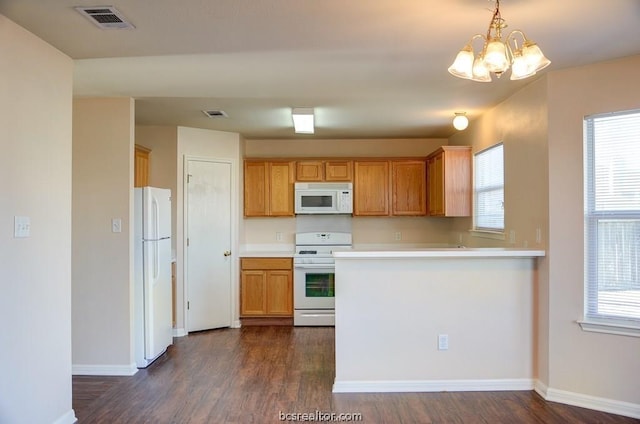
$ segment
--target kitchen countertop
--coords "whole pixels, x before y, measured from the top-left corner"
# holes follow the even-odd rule
[[[255,245],[244,245],[240,246],[240,252],[239,257],[244,257],[287,258],[293,257],[295,250],[293,245],[285,244],[257,244]]]
[[[440,248],[400,248],[394,249],[356,249],[345,251],[337,251],[332,254],[337,259],[392,259],[415,258],[488,258],[492,257],[496,258],[500,257],[507,258],[526,258],[541,257],[545,256],[545,251],[540,249],[514,248],[468,248],[464,247]]]
[[[253,257],[263,257],[267,258],[271,257],[276,258],[290,258],[294,256],[294,251],[246,251],[240,253],[239,257],[244,257],[248,258]]]

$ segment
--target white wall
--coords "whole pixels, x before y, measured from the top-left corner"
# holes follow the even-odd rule
[[[132,229],[133,193],[134,101],[130,98],[84,98],[73,101],[73,369],[75,374],[114,374],[123,375],[135,373],[133,334],[133,268],[132,253],[133,233]],[[111,223],[113,218],[122,219],[122,233],[113,233]]]
[[[0,252],[0,315],[4,324],[0,336],[0,423],[72,423],[75,419],[71,401],[71,173],[72,60],[0,14],[0,114],[2,133],[0,137]],[[28,216],[31,220],[31,236],[27,238],[13,238],[14,216]]]
[[[549,75],[549,218],[550,224],[549,245],[549,388],[635,404],[636,417],[640,417],[640,338],[583,332],[575,321],[583,316],[584,283],[583,176],[583,119],[585,115],[640,108],[640,55],[614,61],[554,72]]]
[[[454,237],[462,236],[462,244],[473,247],[526,247],[545,248],[549,237],[548,204],[548,131],[547,78],[543,77],[528,85],[472,122],[466,130],[457,133],[450,138],[450,144],[471,146],[474,154],[501,141],[504,145],[505,167],[505,237],[501,240],[478,237],[468,232],[473,226],[472,218],[454,218],[453,229]],[[535,366],[537,378],[544,382],[548,382],[548,362],[549,350],[548,341],[549,321],[548,302],[549,297],[548,256],[537,260],[538,268],[536,290],[536,295],[533,299],[536,307],[536,322]],[[516,240],[511,244],[509,234],[513,230]],[[536,231],[539,227],[541,238],[537,240]]]

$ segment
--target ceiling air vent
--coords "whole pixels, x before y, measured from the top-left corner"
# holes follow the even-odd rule
[[[224,111],[218,110],[204,110],[202,111],[207,117],[212,118],[227,118],[228,116]]]
[[[133,29],[135,28],[121,13],[111,6],[96,6],[94,7],[74,7],[78,12],[84,16],[101,29]]]

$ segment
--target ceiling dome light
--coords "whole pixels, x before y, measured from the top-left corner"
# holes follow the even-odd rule
[[[467,128],[469,122],[467,117],[466,116],[466,112],[455,112],[455,116],[453,120],[453,125],[457,130],[461,131]]]

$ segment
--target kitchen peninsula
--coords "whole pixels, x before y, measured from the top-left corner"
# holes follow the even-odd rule
[[[544,250],[492,248],[447,248],[443,249],[361,250],[334,252],[336,272],[336,317],[335,330],[336,374],[333,392],[406,392],[484,390],[532,390],[536,376],[535,363],[535,321],[538,258],[546,256]]]

